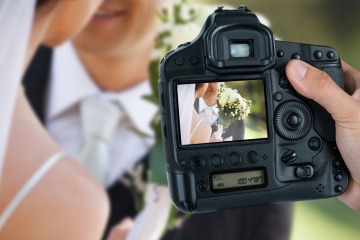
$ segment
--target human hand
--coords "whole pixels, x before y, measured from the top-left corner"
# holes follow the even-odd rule
[[[142,210],[136,217],[133,225],[126,237],[126,240],[159,240],[167,225],[171,207],[172,205],[167,186],[160,185],[153,183],[148,183],[146,191],[146,197],[145,206]]]
[[[126,236],[132,227],[133,225],[133,220],[129,218],[125,218],[124,220],[119,223],[119,224],[112,228],[109,235],[108,240],[125,240]]]
[[[212,134],[210,140],[211,143],[218,142],[223,142],[223,138],[220,136],[219,138],[216,132]]]
[[[215,132],[211,135],[210,142],[223,142],[223,138],[221,136],[223,133],[223,125],[218,125],[218,128],[216,132]]]
[[[304,62],[297,60],[291,60],[286,67],[286,73],[289,80],[295,90],[304,96],[315,101],[324,107],[332,116],[336,124],[336,142],[339,150],[350,172],[351,176],[348,189],[338,198],[350,207],[356,210],[360,210],[360,73],[342,60],[342,64],[345,80],[345,88],[347,92],[343,91],[331,78],[328,74],[311,66]]]

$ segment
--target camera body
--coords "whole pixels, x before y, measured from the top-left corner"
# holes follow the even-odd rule
[[[203,212],[292,201],[325,198],[339,195],[344,192],[348,184],[348,172],[337,149],[335,141],[335,124],[329,113],[317,103],[298,94],[292,87],[286,77],[285,70],[286,65],[292,58],[300,59],[329,74],[339,86],[343,89],[343,74],[339,57],[335,50],[328,47],[279,41],[275,40],[271,30],[260,23],[256,15],[242,5],[238,10],[225,10],[221,7],[208,17],[198,37],[190,43],[183,44],[165,56],[161,63],[159,81],[159,91],[161,102],[161,119],[168,180],[171,197],[177,208],[188,213]],[[240,127],[235,129],[225,141],[225,134],[221,135],[223,139],[215,142],[205,141],[197,143],[191,140],[194,134],[199,137],[209,136],[209,126],[212,127],[211,136],[217,132],[215,126],[220,126],[219,121],[198,120],[201,113],[195,96],[193,88],[196,84],[210,86],[228,85],[232,87],[236,92],[252,101],[248,115],[240,115],[236,121]],[[219,105],[219,97],[222,90],[218,90],[216,111],[223,112],[225,106],[231,102],[230,98]],[[246,132],[239,139],[233,138],[240,131]],[[201,99],[203,106],[208,89]],[[184,117],[190,121],[185,128]],[[191,102],[191,106],[185,107],[187,101]]]

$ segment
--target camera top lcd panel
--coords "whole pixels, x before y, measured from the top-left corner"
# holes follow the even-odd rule
[[[181,45],[165,57],[161,63],[159,87],[161,102],[161,118],[169,187],[173,202],[183,212],[202,212],[299,200],[324,198],[338,195],[344,192],[348,184],[348,172],[335,145],[335,128],[333,119],[323,108],[314,102],[299,95],[288,82],[285,73],[286,64],[292,59],[301,59],[326,72],[343,88],[343,76],[340,59],[335,50],[328,47],[287,42],[275,41],[271,30],[260,23],[255,14],[243,6],[236,10],[225,10],[220,8],[208,17],[200,34],[194,41]]]

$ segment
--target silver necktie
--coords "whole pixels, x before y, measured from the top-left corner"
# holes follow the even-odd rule
[[[109,163],[109,146],[111,138],[123,114],[119,106],[107,100],[101,98],[97,96],[84,99],[81,103],[80,108],[81,117],[83,125],[85,143],[79,154],[78,158],[80,162],[100,183],[105,184],[107,170]]]
[[[211,107],[207,107],[204,109],[206,117],[206,121],[210,126],[212,123],[212,119],[213,109]]]

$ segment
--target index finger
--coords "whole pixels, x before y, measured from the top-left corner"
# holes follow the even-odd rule
[[[357,89],[360,89],[360,73],[355,69],[349,65],[349,64],[342,60],[342,67],[344,75],[344,79],[345,89],[346,92],[351,95],[355,94]],[[360,98],[360,94],[359,96],[353,96],[357,99],[359,99]]]

